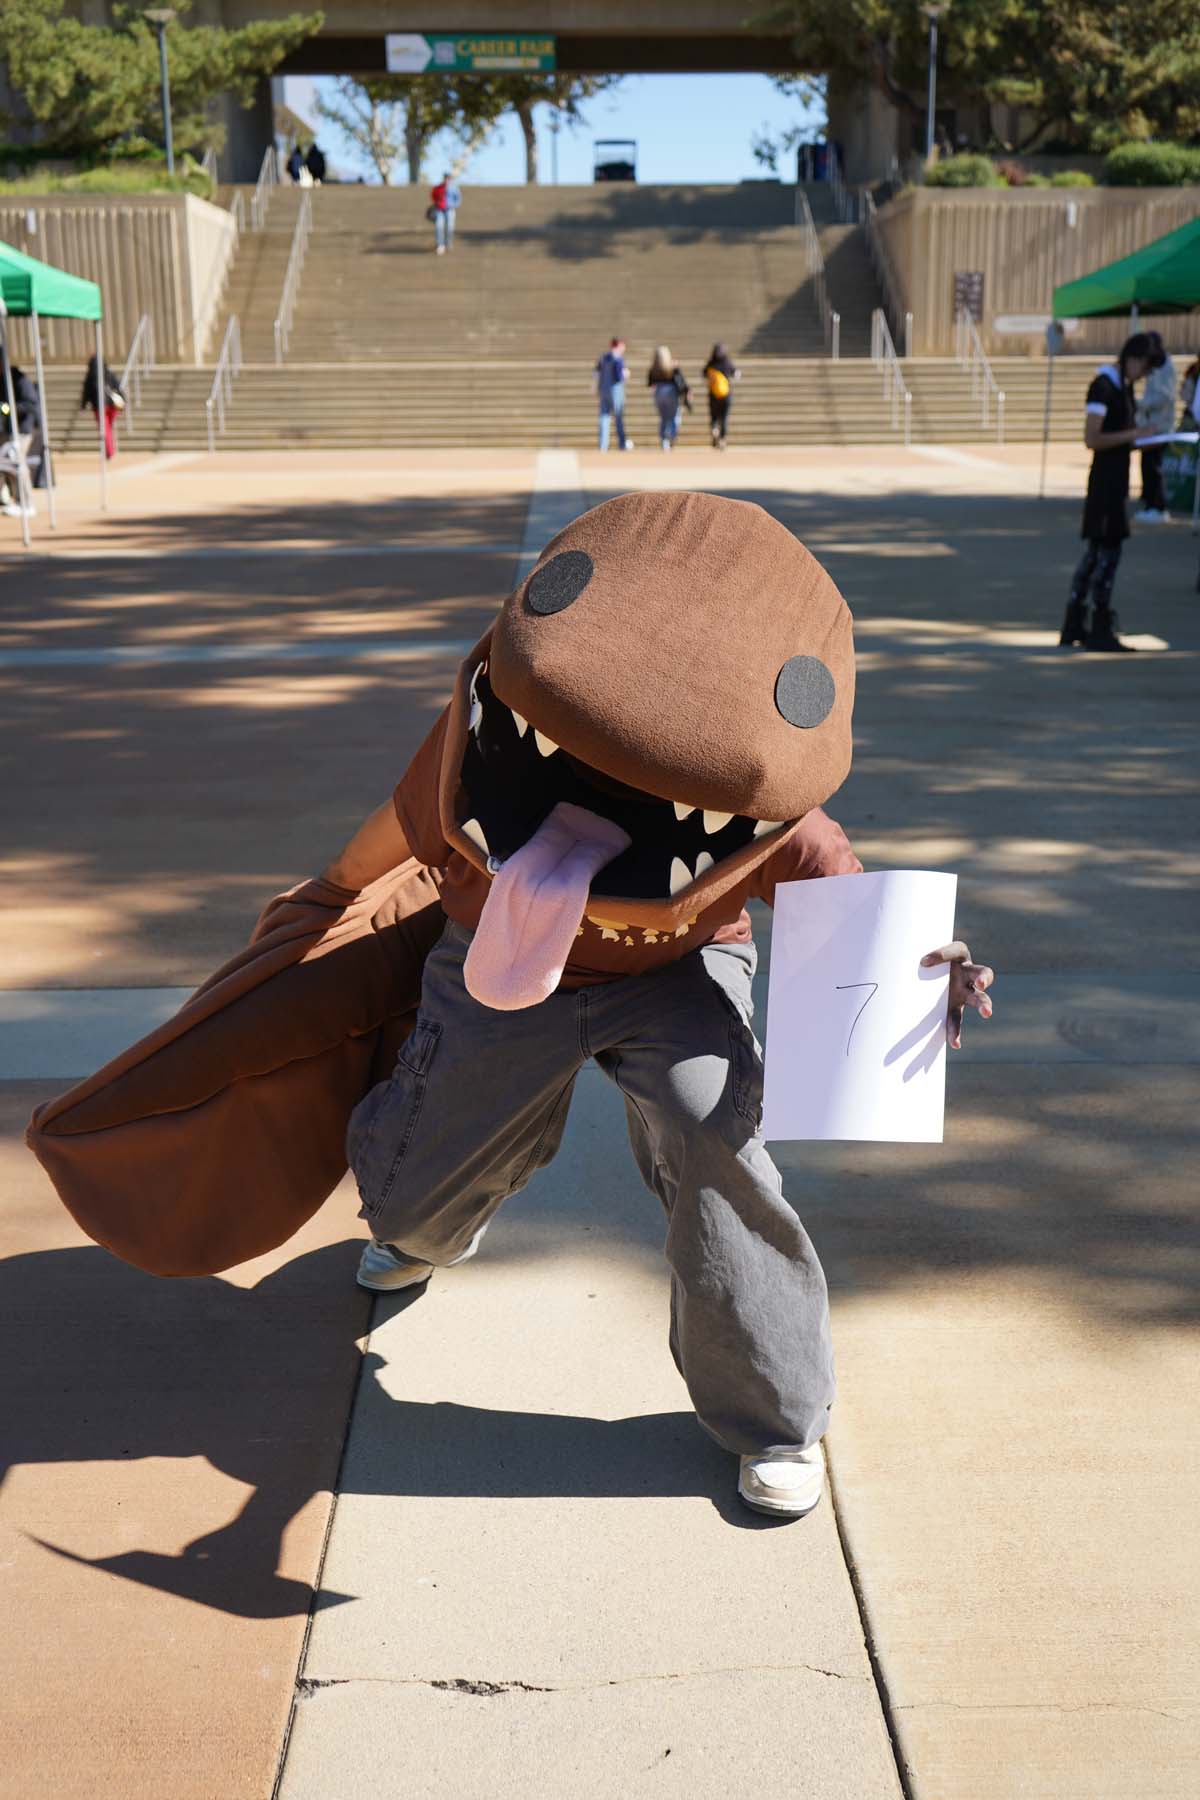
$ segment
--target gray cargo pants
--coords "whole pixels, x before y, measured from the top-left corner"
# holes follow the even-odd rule
[[[419,1015],[390,1079],[373,1087],[351,1117],[346,1148],[372,1234],[435,1266],[452,1262],[502,1203],[553,1157],[560,1143],[576,1076],[590,1056],[623,1092],[632,1147],[644,1181],[667,1211],[666,1255],[672,1273],[670,1346],[702,1426],[726,1449],[744,1454],[774,1444],[809,1445],[825,1433],[834,1390],[826,1285],[818,1259],[800,1220],[782,1195],[780,1178],[759,1134],[762,1056],[751,1029],[753,945],[708,945],[657,971],[554,996],[527,1011],[501,1012],[478,1004],[464,988],[463,963],[472,933],[452,922],[426,962]]]

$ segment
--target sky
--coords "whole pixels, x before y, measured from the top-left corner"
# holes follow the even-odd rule
[[[731,183],[766,174],[752,154],[752,140],[758,129],[791,126],[802,116],[798,102],[779,93],[764,75],[626,76],[621,85],[584,105],[585,123],[558,133],[558,178],[561,184],[584,184],[592,181],[593,141],[598,138],[633,138],[638,144],[638,180],[645,183],[680,182]],[[467,183],[517,184],[524,181],[524,145],[518,123],[509,117],[472,161],[462,178]],[[289,77],[284,82],[286,104],[319,127],[319,141],[341,174],[375,179],[370,164],[358,162],[332,127],[317,120],[314,91],[332,84],[320,79]],[[553,179],[552,134],[548,128],[549,108],[538,108],[540,178],[545,183]],[[444,159],[438,151],[427,167],[439,173]],[[393,181],[404,180],[403,163],[393,172]],[[817,136],[817,115],[812,115],[813,136]]]

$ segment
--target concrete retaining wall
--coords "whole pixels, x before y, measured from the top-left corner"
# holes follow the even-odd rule
[[[159,361],[202,363],[238,235],[230,213],[190,195],[120,197],[33,195],[0,199],[0,240],[65,270],[99,282],[104,297],[106,356],[119,366],[143,312],[152,316]],[[93,347],[93,327],[79,322],[43,319],[43,354],[51,361],[85,362]],[[15,356],[33,364],[32,339],[28,322],[13,321]]]
[[[905,303],[913,314],[913,354],[946,356],[954,352],[954,277],[957,270],[984,272],[982,339],[990,352],[1012,351],[1031,341],[997,336],[990,322],[999,314],[1049,312],[1054,288],[1131,252],[1200,214],[1200,187],[1156,189],[913,190],[879,209],[878,228],[888,248]],[[1119,343],[1126,330],[1121,319],[1104,319],[1082,325],[1070,341],[1072,351],[1105,352]],[[1200,331],[1188,315],[1143,316],[1142,325],[1160,330],[1172,350],[1195,350]]]

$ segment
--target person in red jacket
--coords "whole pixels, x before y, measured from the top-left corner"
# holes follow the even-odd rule
[[[429,214],[434,224],[436,253],[440,255],[453,248],[457,210],[461,204],[461,190],[448,171],[431,190]]]

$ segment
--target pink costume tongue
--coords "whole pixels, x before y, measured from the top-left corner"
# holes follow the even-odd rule
[[[536,833],[503,865],[494,879],[463,968],[467,991],[480,1003],[501,1010],[523,1009],[541,1002],[556,990],[578,931],[593,877],[632,842],[619,826],[581,807],[559,802]]]

